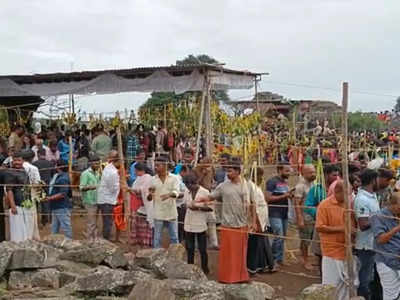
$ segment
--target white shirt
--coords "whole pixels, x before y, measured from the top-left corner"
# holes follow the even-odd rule
[[[39,147],[35,145],[35,146],[32,147],[32,151],[33,151],[35,155],[33,159],[33,163],[34,162],[38,160],[38,155],[37,153],[39,149]],[[50,153],[49,155],[50,150],[47,146],[43,145],[42,144],[42,148],[45,150],[46,154],[46,158],[49,157]]]
[[[267,225],[271,225],[269,223],[268,206],[263,193],[262,189],[258,186],[254,184],[254,200],[256,207],[256,211],[257,217],[261,227],[261,230],[265,230]]]
[[[195,196],[194,201],[192,195],[188,190],[185,194],[187,208],[184,223],[184,230],[187,232],[191,232],[198,233],[203,232],[207,230],[207,221],[209,213],[207,212],[194,210],[190,209],[191,206],[200,204],[196,201],[200,198],[208,197],[210,193],[208,190],[200,186]]]
[[[180,187],[178,178],[174,175],[168,173],[168,174],[164,182],[164,184],[158,176],[158,175],[154,176],[151,183],[151,187],[155,188],[155,195],[154,193],[153,198],[154,220],[163,220],[167,221],[176,220],[177,217],[176,198],[169,198],[163,201],[160,198],[160,196],[173,193],[176,197],[179,195]]]
[[[119,173],[113,163],[107,164],[102,173],[100,184],[97,191],[97,204],[107,204],[116,205],[118,196],[120,189],[120,178]]]
[[[132,185],[132,189],[136,190],[140,190],[141,194],[141,197],[144,204],[144,206],[141,206],[138,210],[139,213],[144,214],[147,216],[147,220],[152,227],[153,221],[153,204],[147,199],[153,178],[152,176],[148,174],[144,174],[143,176],[138,176]]]
[[[39,171],[37,167],[28,162],[24,162],[23,165],[23,167],[28,176],[30,184],[36,184],[40,183],[40,179],[41,180]]]

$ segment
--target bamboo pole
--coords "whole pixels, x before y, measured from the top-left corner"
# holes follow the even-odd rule
[[[117,135],[118,151],[118,155],[121,162],[120,172],[121,176],[120,185],[121,183],[121,190],[123,194],[124,204],[124,216],[128,226],[127,230],[129,239],[131,235],[130,232],[131,225],[130,227],[131,218],[130,211],[131,213],[130,202],[130,198],[128,192],[128,187],[126,179],[126,173],[124,157],[123,152],[123,145],[122,140],[121,129],[119,125],[116,130]]]
[[[69,136],[69,141],[68,139],[69,147],[69,153],[68,170],[71,183],[73,179],[73,173],[72,175],[73,169],[73,145],[72,136]]]
[[[206,151],[206,155],[207,157],[211,157],[213,152],[213,132],[211,118],[211,88],[210,77],[208,73],[205,74],[206,87],[206,91],[205,106],[204,110],[205,118],[205,129]]]
[[[344,198],[346,207],[345,224],[345,231],[346,253],[347,268],[348,268],[349,283],[350,297],[356,296],[354,284],[354,270],[353,265],[352,242],[352,215],[350,199],[348,191],[349,191],[349,185],[348,162],[348,120],[347,116],[348,102],[348,83],[344,81],[343,86],[342,113],[342,135],[343,137],[341,150],[342,152],[342,168],[344,184],[343,183],[344,191]]]
[[[199,119],[197,137],[196,148],[194,166],[196,167],[198,163],[198,160],[200,148],[200,143],[201,139],[202,129],[204,114],[204,110],[207,86],[207,78],[205,78],[204,86],[203,86],[201,103],[200,108],[200,115]]]
[[[258,158],[258,165],[262,165],[262,158],[261,139],[261,122],[260,122],[259,122],[257,130],[258,130],[257,135],[258,133],[258,152],[257,150]],[[258,89],[258,80],[256,76],[254,80],[255,84],[255,94],[256,106],[256,110],[260,117],[260,121],[261,121],[261,117],[262,118],[259,104]]]

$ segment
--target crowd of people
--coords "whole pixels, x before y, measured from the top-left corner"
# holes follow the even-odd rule
[[[348,194],[353,212],[354,233],[353,248],[356,258],[354,267],[359,295],[369,300],[383,292],[383,299],[398,299],[400,288],[400,266],[398,262],[400,251],[400,194],[396,193],[395,171],[366,164],[362,153],[352,157],[348,168],[351,190],[345,191],[341,167],[331,161],[323,167],[324,175],[318,178],[315,166],[311,163],[303,163],[297,184],[291,189],[289,179],[295,171],[285,159],[277,163],[276,176],[267,178],[261,166],[244,171],[241,159],[225,153],[221,154],[217,163],[201,154],[196,162],[194,144],[188,139],[174,140],[163,125],[148,132],[140,125],[123,135],[124,161],[118,154],[116,133],[99,125],[90,132],[85,126],[69,132],[57,127],[44,128],[37,125],[30,134],[21,126],[15,126],[7,141],[0,142],[1,167],[0,172],[0,197],[5,199],[6,208],[1,201],[0,240],[6,240],[5,212],[9,209],[9,239],[16,242],[31,239],[40,239],[39,228],[51,223],[51,233],[63,233],[68,239],[74,236],[71,221],[73,190],[79,190],[79,204],[86,209],[85,237],[90,240],[98,239],[98,215],[102,220],[102,238],[120,240],[120,232],[129,232],[128,242],[136,246],[159,248],[164,245],[163,228],[167,229],[170,243],[184,243],[187,250],[187,262],[193,265],[196,245],[200,253],[201,267],[205,273],[209,274],[208,255],[209,249],[219,249],[218,280],[224,283],[246,282],[258,273],[277,273],[285,264],[285,241],[290,223],[297,225],[304,268],[309,271],[320,269],[323,284],[331,284],[337,287],[338,299],[347,299],[349,292],[349,281],[346,264],[345,221],[346,210],[344,194]],[[126,194],[131,212],[129,222],[123,218]],[[80,177],[75,186],[69,168],[69,161]],[[318,258],[318,264],[314,266],[310,251]],[[127,173],[123,174],[121,170],[126,168]]]

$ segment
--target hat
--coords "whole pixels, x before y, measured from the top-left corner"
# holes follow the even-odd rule
[[[34,133],[36,134],[40,134],[42,130],[41,129],[41,124],[40,122],[36,122],[34,125]]]

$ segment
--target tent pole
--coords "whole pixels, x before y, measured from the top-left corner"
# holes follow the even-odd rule
[[[200,115],[199,119],[197,136],[196,149],[194,165],[196,167],[198,162],[200,147],[202,145],[200,145],[202,130],[203,119],[205,106],[205,101],[207,89],[207,76],[205,75],[204,79],[204,83],[203,87],[202,94],[200,109]]]

